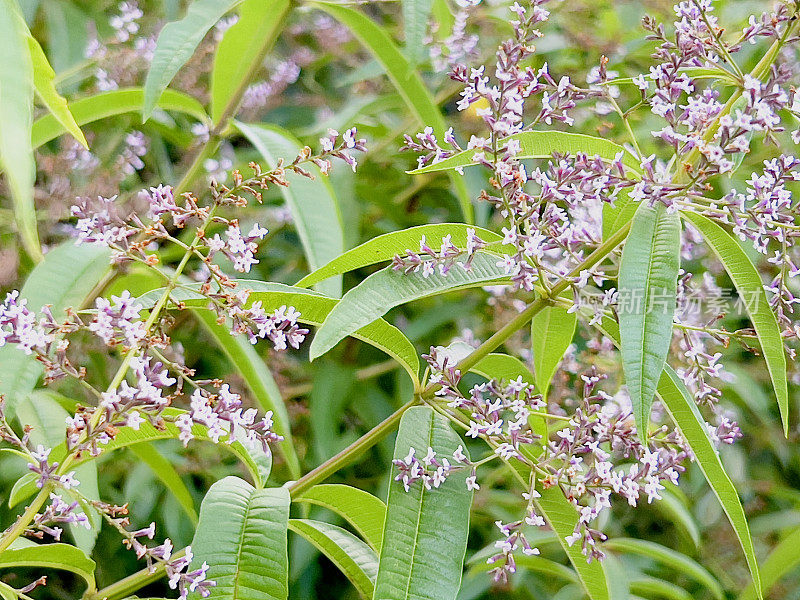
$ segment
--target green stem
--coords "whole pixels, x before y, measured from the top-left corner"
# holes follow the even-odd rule
[[[157,579],[164,575],[166,570],[164,562],[156,565],[152,571],[148,568],[143,569],[112,584],[93,593],[84,596],[84,600],[116,600],[130,596],[153,580]],[[171,560],[177,559],[185,555],[185,549],[177,552],[172,555]]]
[[[42,488],[39,493],[14,524],[0,539],[0,554],[6,550],[13,542],[24,533],[27,527],[48,499],[50,493],[55,487],[51,482],[47,482]]]

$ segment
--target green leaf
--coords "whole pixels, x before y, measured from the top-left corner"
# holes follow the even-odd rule
[[[183,19],[168,23],[161,31],[158,36],[154,53],[144,86],[144,100],[142,108],[142,118],[145,122],[152,113],[158,99],[180,69],[192,56],[195,50],[211,27],[223,16],[242,1],[240,0],[194,0]]]
[[[283,305],[293,305],[301,314],[299,321],[305,324],[321,325],[331,311],[340,301],[308,290],[277,283],[248,280],[239,280],[240,288],[251,290],[248,303],[260,301],[264,310],[271,311]],[[383,320],[379,319],[349,334],[358,339],[364,341],[385,352],[400,363],[409,374],[414,382],[418,384],[419,358],[413,346],[400,330]],[[209,300],[192,290],[188,285],[173,292],[172,298],[183,302],[189,307],[206,308]],[[154,291],[137,298],[138,302],[145,308],[153,305],[164,289]]]
[[[424,59],[427,52],[427,46],[424,42],[427,32],[432,9],[432,0],[401,0],[405,42],[405,53],[410,65],[415,65]]]
[[[626,383],[630,394],[638,433],[642,441],[647,439],[649,417],[655,391],[665,363],[671,340],[680,257],[680,221],[677,213],[670,213],[661,202],[652,207],[643,202],[637,210],[622,255],[619,274],[621,352]]]
[[[577,325],[577,315],[561,306],[547,306],[534,316],[531,323],[531,332],[534,368],[537,389],[546,399],[550,384],[559,364],[572,341]]]
[[[800,562],[800,553],[798,549],[800,545],[800,527],[785,537],[772,551],[761,565],[762,587],[763,593],[768,593],[775,584],[783,577],[795,569]],[[739,596],[739,600],[754,600],[757,594],[752,581]]]
[[[378,559],[375,551],[361,540],[346,530],[331,524],[309,519],[290,519],[288,524],[289,529],[300,535],[311,543],[335,564],[350,581],[362,597],[368,599],[372,599],[378,567]]]
[[[140,461],[148,466],[154,474],[164,485],[169,492],[173,495],[192,523],[196,525],[198,521],[198,517],[195,507],[193,497],[173,465],[150,443],[140,443],[130,446],[130,450]]]
[[[38,237],[34,198],[34,186],[36,174],[31,137],[33,114],[34,80],[32,59],[27,41],[29,32],[15,0],[0,0],[0,9],[4,16],[0,21],[0,54],[2,61],[0,68],[0,163],[10,189],[18,232],[27,253],[36,261],[41,260],[42,256]]]
[[[367,492],[354,487],[341,484],[321,484],[314,486],[297,498],[292,499],[296,502],[305,502],[323,507],[336,513],[346,519],[375,551],[380,552],[386,511],[386,505],[378,498]]]
[[[510,136],[503,141],[517,140],[520,144],[520,150],[516,156],[521,159],[549,159],[555,152],[572,155],[584,153],[590,156],[597,155],[609,162],[614,160],[619,153],[623,155],[622,159],[625,166],[635,173],[639,171],[639,162],[623,146],[599,137],[582,134],[547,130],[549,131],[525,131]],[[477,150],[465,150],[438,162],[410,171],[411,174],[421,174],[462,168],[479,164],[472,160]]]
[[[268,2],[261,0],[246,0],[240,4],[238,21],[226,31],[216,51],[211,78],[211,119],[215,125],[219,124],[228,105],[239,87],[250,81],[255,71],[262,66],[257,57],[265,55],[274,44],[285,23],[291,4],[290,0],[275,0]]]
[[[29,309],[39,311],[43,305],[50,304],[54,317],[60,318],[67,307],[80,308],[91,293],[109,270],[110,251],[106,248],[93,245],[76,246],[74,242],[69,241],[50,250],[42,262],[37,265],[28,277],[20,292],[21,297],[27,299]],[[26,355],[11,344],[0,347],[0,394],[5,395],[6,405],[11,414],[33,389],[43,372],[43,366],[32,356]]]
[[[390,484],[380,560],[374,596],[374,600],[454,600],[459,590],[467,540],[472,492],[466,489],[465,480],[467,475],[464,471],[452,473],[440,487],[427,490],[419,481],[406,492],[400,483],[390,480]],[[403,459],[413,447],[421,457],[430,446],[441,457],[450,457],[461,443],[460,439],[451,429],[447,420],[427,407],[412,407],[405,412],[402,418],[395,446],[394,459]]]
[[[578,544],[569,545],[565,538],[572,535],[579,516],[574,507],[565,497],[560,489],[553,487],[545,489],[538,486],[541,497],[534,501],[540,514],[556,533],[559,542],[579,576],[580,582],[591,600],[609,600],[609,585],[602,564],[596,560],[588,564]]]
[[[725,470],[718,453],[709,437],[706,424],[694,400],[676,373],[669,365],[665,365],[657,390],[664,406],[683,437],[689,445],[704,476],[720,503],[737,536],[750,570],[752,578],[760,590],[760,577],[758,564],[746,516],[738,495],[736,488]],[[597,327],[616,344],[619,345],[619,332],[616,322],[605,317]]]
[[[126,88],[101,93],[69,103],[68,107],[76,122],[80,126],[107,118],[133,112],[139,111],[144,100],[144,91],[140,88]],[[186,94],[173,90],[164,90],[156,104],[161,109],[187,114],[203,122],[207,122],[208,118],[201,104]],[[33,147],[37,148],[67,132],[63,124],[51,113],[36,120],[33,125],[31,136]]]
[[[242,377],[262,412],[272,410],[274,423],[273,430],[285,439],[278,444],[285,459],[291,476],[296,479],[300,477],[300,465],[292,437],[289,416],[277,385],[274,380],[269,368],[250,342],[245,336],[235,336],[227,329],[217,323],[216,314],[207,310],[198,310],[193,312],[206,330],[217,342],[231,363]]]
[[[201,505],[200,520],[191,545],[194,559],[190,569],[199,568],[204,561],[209,565],[208,578],[216,582],[216,586],[210,589],[210,600],[280,600],[288,597],[288,577],[287,532],[290,500],[288,491],[284,488],[256,489],[237,477],[227,477],[212,485]]]
[[[757,560],[745,513],[738,496],[736,488],[722,465],[719,455],[709,437],[705,421],[699,411],[696,404],[677,375],[670,367],[666,365],[658,386],[658,394],[671,417],[694,453],[697,463],[720,503],[739,540],[751,573],[752,578],[760,590],[760,574]]]
[[[418,226],[377,236],[335,258],[325,265],[301,279],[295,286],[302,287],[309,287],[330,277],[388,260],[392,260],[395,255],[404,253],[409,249],[418,252],[421,239],[425,237],[431,246],[436,247],[438,240],[450,234],[452,243],[459,248],[466,248],[468,225],[457,223],[419,225]],[[502,241],[502,236],[488,230],[477,227],[473,227],[477,235],[487,243]]]
[[[328,180],[314,164],[307,164],[302,167],[314,175],[314,179],[287,172],[288,187],[281,186],[281,192],[292,214],[293,220],[304,249],[311,271],[315,270],[341,254],[344,250],[343,226],[339,206],[333,188]],[[275,126],[249,125],[237,122],[236,126],[258,151],[271,168],[275,168],[281,158],[290,163],[301,150],[301,145],[287,132]],[[341,297],[341,277],[335,277],[316,285],[317,290],[331,297]]]
[[[416,70],[402,54],[386,31],[361,13],[345,6],[328,3],[312,3],[318,8],[328,13],[349,28],[353,34],[373,55],[383,67],[392,83],[410,110],[421,124],[432,127],[437,137],[442,140],[447,126],[439,108]],[[470,195],[463,178],[452,172],[450,177],[460,203],[466,221],[471,223],[473,219],[473,208]]]
[[[456,265],[445,275],[437,272],[426,278],[420,273],[404,273],[388,267],[369,276],[357,286],[348,291],[328,316],[314,338],[310,348],[310,359],[317,358],[332,348],[342,339],[386,314],[392,308],[422,298],[450,291],[500,282],[507,278],[503,268],[497,265],[497,256],[478,251],[474,256],[470,271]]]
[[[17,407],[17,418],[20,424],[31,427],[30,440],[34,447],[41,444],[50,449],[64,444],[66,437],[66,418],[70,415],[49,392],[38,391],[31,394],[28,402],[22,403]],[[102,518],[92,507],[85,510],[90,525],[88,529],[80,524],[72,523],[67,527],[77,546],[88,555],[91,555],[102,524]],[[80,483],[79,490],[81,494],[90,500],[100,500],[98,485],[97,467],[95,463],[86,463],[75,468],[75,477]],[[70,492],[59,490],[55,492],[69,503],[80,499]]]
[[[60,543],[36,544],[24,547],[7,549],[0,554],[0,569],[7,568],[33,567],[46,568],[68,571],[77,574],[85,580],[89,590],[93,590],[95,586],[94,574],[95,564],[83,551],[72,545]]]
[[[54,85],[55,73],[38,42],[28,33],[28,43],[33,65],[34,83],[35,89],[38,96],[58,122],[80,143],[86,148],[88,148],[87,142],[74,117],[70,111],[65,98],[59,94]]]
[[[650,558],[688,576],[704,586],[712,593],[714,597],[720,600],[724,599],[724,592],[718,581],[708,570],[686,555],[656,543],[644,540],[629,538],[613,538],[604,543],[604,547],[617,552],[633,554]]]
[[[692,223],[701,233],[708,244],[722,263],[734,284],[752,322],[760,343],[777,399],[784,430],[784,434],[788,436],[789,418],[789,403],[786,374],[786,358],[780,329],[775,316],[770,306],[760,275],[738,242],[716,223],[697,213],[684,212],[683,217]]]

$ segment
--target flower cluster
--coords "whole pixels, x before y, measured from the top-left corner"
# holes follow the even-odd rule
[[[425,456],[421,460],[416,457],[416,449],[412,447],[405,458],[393,460],[393,464],[398,468],[398,473],[395,477],[395,481],[401,482],[406,492],[416,483],[421,481],[423,486],[427,489],[438,488],[448,477],[453,471],[465,468],[472,464],[463,451],[463,447],[459,446],[452,456],[455,464],[451,464],[450,460],[446,457],[437,457],[437,453],[429,447]],[[466,485],[469,490],[479,489],[474,469],[472,473],[466,480]]]
[[[42,538],[45,533],[50,536],[56,541],[60,541],[63,529],[60,525],[75,524],[90,529],[91,525],[86,514],[78,509],[80,505],[78,501],[67,503],[58,494],[50,493],[50,503],[44,511],[36,515],[32,524],[25,532],[26,536],[31,537]]]
[[[488,244],[475,234],[475,228],[468,228],[466,240],[465,250],[459,249],[452,241],[450,233],[442,237],[439,251],[434,250],[427,242],[427,238],[423,234],[419,244],[419,255],[407,248],[405,256],[395,255],[392,264],[392,268],[407,274],[413,272],[421,272],[422,276],[427,278],[435,273],[437,266],[441,275],[446,275],[453,266],[457,264],[465,270],[469,271],[477,251],[485,248]]]

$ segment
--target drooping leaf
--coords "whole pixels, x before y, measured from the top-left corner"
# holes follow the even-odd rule
[[[299,497],[292,499],[296,502],[306,502],[326,508],[338,514],[348,521],[364,539],[376,552],[380,552],[386,511],[386,505],[378,498],[367,492],[354,487],[341,484],[319,484],[309,489]]]
[[[631,538],[612,538],[605,543],[604,547],[617,552],[634,554],[650,558],[676,571],[681,572],[703,585],[711,592],[714,597],[721,600],[725,597],[722,587],[715,577],[704,567],[688,556],[659,544],[650,541]]]
[[[562,306],[554,305],[546,307],[534,316],[531,323],[531,333],[534,369],[538,391],[546,398],[550,384],[559,364],[572,341],[577,325],[577,315]]]
[[[80,576],[87,584],[89,590],[93,590],[95,586],[94,574],[95,564],[83,551],[74,546],[62,543],[54,543],[50,544],[35,544],[18,548],[10,548],[0,553],[0,569],[12,568],[31,567],[47,568],[68,571]]]
[[[27,39],[30,35],[22,15],[15,0],[0,0],[0,10],[3,14],[0,24],[0,55],[2,59],[0,66],[0,165],[10,189],[18,233],[27,253],[36,261],[42,258],[38,236],[34,196],[35,168],[31,136],[33,115],[34,82],[33,65]]]
[[[207,577],[217,583],[210,589],[210,600],[281,600],[288,597],[288,574],[287,533],[290,501],[288,491],[284,488],[257,489],[237,477],[227,477],[212,485],[201,505],[200,520],[191,545],[194,559],[190,569],[197,569],[206,561],[209,566]]]
[[[167,490],[172,494],[193,524],[197,525],[198,517],[194,503],[194,499],[172,463],[166,458],[151,444],[146,442],[131,445],[130,450],[140,461],[148,466],[156,477],[162,482]]]
[[[621,339],[621,352],[625,379],[630,395],[639,436],[646,441],[649,417],[655,391],[665,363],[671,339],[673,318],[676,302],[677,280],[680,258],[680,221],[677,214],[669,212],[661,202],[652,207],[643,202],[637,210],[622,255],[619,274],[619,315]]]
[[[299,321],[305,324],[321,325],[327,316],[340,301],[308,290],[276,283],[251,280],[240,280],[241,288],[250,290],[249,303],[261,301],[263,310],[271,311],[283,305],[294,306],[301,314]],[[418,381],[419,359],[413,345],[399,330],[381,318],[351,333],[353,337],[366,342],[383,351],[396,360],[409,374],[414,382]],[[188,307],[205,308],[209,301],[189,286],[173,291],[172,298],[184,302]],[[164,290],[155,290],[137,299],[145,308],[152,306]]]
[[[415,65],[423,59],[427,51],[427,46],[423,42],[427,33],[428,25],[432,9],[432,0],[401,0],[402,8],[405,43],[405,54],[410,64]]]
[[[287,466],[292,477],[299,478],[301,474],[299,461],[293,441],[290,426],[289,416],[279,390],[268,367],[250,342],[243,336],[234,336],[225,328],[216,322],[216,316],[213,312],[205,310],[196,310],[195,314],[206,330],[216,340],[223,351],[242,377],[262,411],[273,411],[273,430],[284,438],[279,447],[286,460]]]
[[[469,516],[472,494],[465,486],[466,472],[453,472],[440,487],[428,490],[418,481],[406,492],[400,482],[391,481],[389,491],[381,554],[374,596],[374,600],[454,600],[459,591],[469,526]],[[404,412],[396,440],[394,458],[403,459],[413,447],[420,456],[430,447],[441,457],[450,457],[460,444],[460,439],[451,429],[447,421],[428,407],[413,407]]]
[[[109,270],[110,250],[92,245],[77,246],[69,241],[49,251],[42,262],[35,267],[28,277],[20,292],[21,297],[27,300],[29,310],[38,311],[46,304],[50,304],[53,315],[58,319],[63,317],[63,312],[67,307],[80,308],[88,296]],[[42,365],[32,356],[27,355],[13,345],[0,346],[0,394],[5,395],[7,409],[12,415],[18,402],[22,402],[34,388],[43,371]]]
[[[520,150],[516,156],[521,159],[544,159],[551,158],[554,152],[572,155],[579,153],[584,153],[590,156],[597,155],[607,161],[613,161],[619,153],[622,153],[622,159],[625,166],[635,173],[639,170],[638,161],[620,145],[600,137],[567,132],[553,131],[526,131],[509,136],[506,140],[517,140],[520,145]],[[411,174],[421,174],[462,168],[478,164],[473,159],[476,150],[465,150],[438,162],[410,171]]]
[[[753,580],[760,590],[760,573],[747,519],[735,486],[722,465],[719,455],[709,436],[707,426],[694,400],[676,373],[669,365],[665,365],[658,384],[657,392],[671,418],[694,453],[696,461],[709,485],[719,501],[736,534],[746,559]],[[619,347],[620,333],[616,322],[605,317],[600,324],[595,325],[613,342]]]
[[[350,581],[362,597],[366,599],[371,599],[374,591],[374,586],[378,568],[378,559],[375,551],[361,540],[346,530],[324,522],[308,519],[290,519],[288,524],[289,529],[300,535],[311,543],[335,564]]]
[[[753,580],[761,590],[759,568],[745,513],[738,496],[736,488],[722,465],[719,455],[708,435],[706,424],[693,399],[676,373],[667,366],[659,381],[658,394],[673,420],[695,455],[697,463],[720,503],[736,534],[746,559]]]
[[[786,358],[780,329],[775,316],[769,305],[769,301],[757,270],[737,241],[718,225],[709,219],[697,213],[684,212],[683,216],[697,228],[723,265],[735,286],[756,331],[777,399],[785,435],[788,435],[789,417],[789,401],[786,374]]]
[[[394,87],[421,124],[432,127],[437,137],[442,140],[447,126],[439,108],[416,70],[402,54],[386,31],[360,12],[344,6],[326,2],[313,4],[318,8],[328,13],[349,28],[353,34],[373,55],[383,67]],[[473,223],[473,208],[470,195],[464,180],[457,174],[451,172],[450,177],[460,203],[465,220],[469,223]]]
[[[316,177],[312,180],[304,176],[288,173],[286,178],[291,182],[288,187],[281,187],[282,194],[292,214],[293,220],[304,249],[310,267],[313,272],[344,252],[343,226],[339,207],[333,188],[328,180],[314,164],[302,166]],[[237,126],[258,151],[271,168],[275,168],[281,158],[290,163],[301,149],[301,145],[287,132],[273,126],[245,124],[237,122]],[[334,277],[315,285],[319,291],[331,297],[341,297],[341,277]]]
[[[111,117],[140,111],[144,98],[144,92],[142,88],[126,88],[99,93],[70,103],[68,107],[76,122],[80,126]],[[207,122],[208,118],[201,104],[189,96],[179,91],[167,89],[163,91],[156,104],[160,109],[187,114],[203,122]],[[31,137],[33,147],[37,148],[67,132],[63,124],[51,113],[36,120],[33,125]]]
[[[243,0],[194,0],[189,6],[186,14],[182,19],[168,23],[160,32],[156,42],[156,46],[144,86],[144,100],[142,108],[142,117],[145,122],[152,113],[158,99],[180,69],[191,57],[199,44],[214,24]]]
[[[41,47],[34,37],[29,34],[27,38],[34,71],[34,84],[37,95],[57,121],[80,143],[86,148],[88,148],[87,142],[74,117],[70,111],[65,98],[59,94],[54,85],[55,73]]]
[[[451,242],[458,248],[466,248],[468,225],[457,223],[447,223],[445,224],[431,224],[418,226],[377,236],[358,246],[345,252],[317,270],[302,278],[296,285],[300,287],[309,287],[327,278],[360,268],[392,259],[397,254],[403,255],[408,249],[419,252],[420,241],[424,236],[432,247],[437,248],[439,240],[445,236],[451,236]],[[502,240],[501,236],[491,231],[477,227],[472,227],[480,238],[488,244]]]
[[[227,30],[217,48],[211,78],[211,119],[215,125],[219,124],[227,107],[238,88],[251,80],[254,73],[261,65],[257,57],[265,55],[274,44],[278,35],[283,27],[291,4],[290,0],[274,0],[268,3],[261,0],[244,0],[239,8],[239,20]]]
[[[369,276],[357,286],[348,291],[328,316],[311,344],[310,355],[312,360],[330,350],[342,339],[386,314],[392,308],[414,300],[455,290],[503,281],[507,277],[503,268],[497,265],[497,257],[487,253],[477,252],[474,257],[470,270],[463,269],[460,265],[455,265],[445,276],[437,272],[425,278],[422,273],[405,274],[388,267]]]

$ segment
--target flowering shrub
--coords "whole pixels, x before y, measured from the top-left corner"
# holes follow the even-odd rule
[[[798,205],[792,194],[799,176],[798,4],[783,0],[748,16],[742,3],[687,0],[642,16],[640,29],[624,25],[635,5],[623,2],[403,0],[398,5],[194,0],[184,8],[126,1],[117,5],[1,0],[0,39],[7,58],[0,68],[0,161],[13,223],[2,236],[6,297],[0,309],[0,459],[4,506],[0,511],[0,595],[4,600],[74,596],[97,600],[144,596],[240,600],[319,596],[394,599],[517,598],[792,598],[798,582],[786,576],[797,563],[796,420],[792,406],[797,382]],[[81,33],[64,40],[64,22]]]

